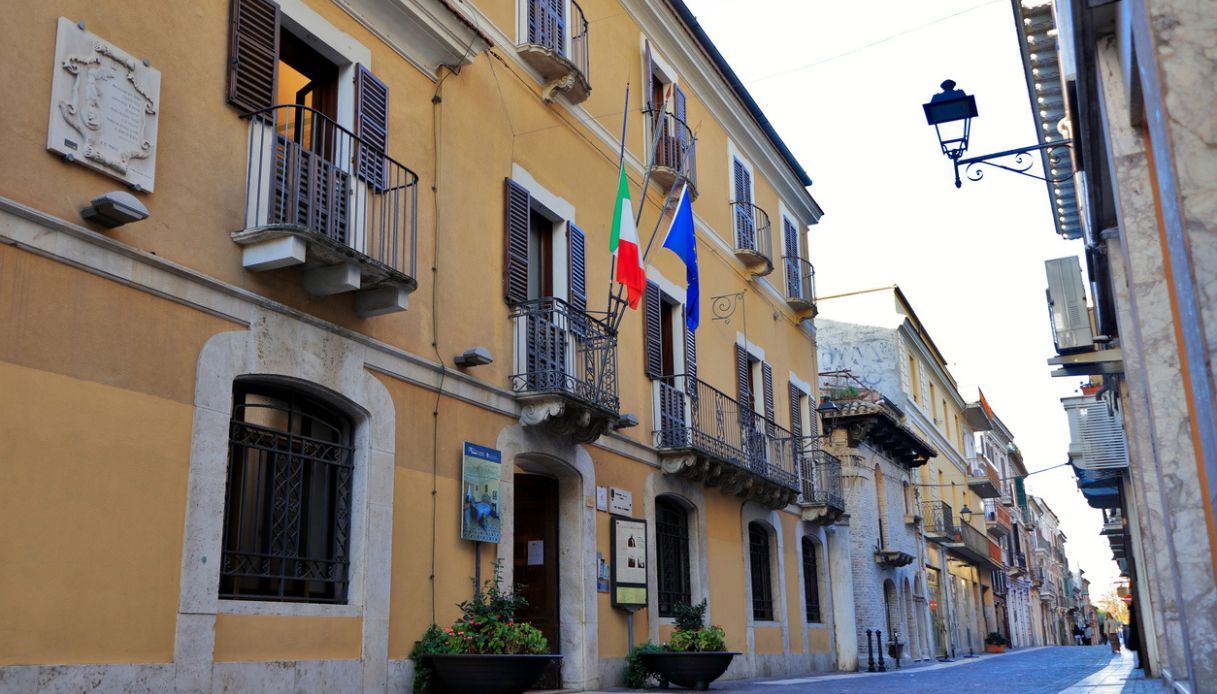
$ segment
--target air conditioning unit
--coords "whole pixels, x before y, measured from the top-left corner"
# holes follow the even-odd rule
[[[1127,468],[1129,463],[1126,440],[1121,417],[1109,409],[1107,403],[1091,396],[1061,398],[1062,403],[1067,414],[1071,438],[1070,451],[1074,464],[1081,469],[1092,470],[1105,470]]]
[[[1091,349],[1094,343],[1093,334],[1082,281],[1080,261],[1076,256],[1045,260],[1048,283],[1047,297],[1057,354]]]

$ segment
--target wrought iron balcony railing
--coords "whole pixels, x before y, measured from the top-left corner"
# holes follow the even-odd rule
[[[773,257],[769,217],[765,211],[750,202],[742,201],[731,202],[735,236],[735,254],[751,265],[765,263],[766,269],[759,274],[767,274],[772,271],[773,265],[772,261]]]
[[[979,566],[983,562],[989,560],[992,555],[991,547],[995,544],[985,534],[968,523],[960,523],[956,529],[955,536],[951,542],[945,543],[949,551],[956,556]]]
[[[564,90],[572,102],[581,103],[590,95],[589,24],[581,7],[573,0],[569,2],[570,14],[568,22],[563,2],[552,0],[527,0],[527,34],[525,43],[520,46],[521,56],[547,80],[545,99],[550,101],[555,90]]]
[[[808,261],[798,257],[788,255],[783,258],[785,274],[785,282],[786,300],[795,309],[801,311],[811,310],[814,316],[816,308],[815,300],[815,270],[813,265]]]
[[[996,499],[985,499],[984,504],[986,523],[987,528],[994,534],[1004,536],[1009,535],[1012,530],[1012,525],[1009,511],[1003,506],[998,503]]]
[[[739,402],[698,379],[683,374],[663,377],[657,380],[657,429],[654,433],[655,447],[661,450],[688,450],[748,472],[795,492],[799,490],[798,472],[790,432],[763,416],[742,407]]]
[[[932,540],[945,543],[954,542],[957,531],[951,506],[943,501],[928,501],[923,503],[923,528],[927,537]]]
[[[970,489],[985,499],[996,498],[1000,496],[1002,483],[994,466],[984,457],[974,457],[969,460],[968,484]]]
[[[657,109],[648,109],[644,111],[654,129],[651,137],[657,137],[653,161],[652,179],[665,188],[670,188],[685,182],[689,183],[690,195],[696,198],[696,139],[686,122],[671,112]]]
[[[512,391],[521,396],[558,396],[574,401],[615,418],[619,411],[617,372],[617,335],[600,320],[574,308],[564,300],[548,297],[518,304],[513,308],[515,368],[511,380]]]
[[[838,458],[820,447],[820,437],[801,437],[794,440],[799,448],[795,458],[799,466],[801,490],[800,503],[811,505],[822,505],[843,511],[845,507],[841,474],[842,464]]]
[[[417,285],[415,278],[416,219],[418,178],[414,172],[388,156],[374,144],[355,135],[320,112],[301,105],[278,105],[249,114],[248,164],[244,229],[233,234],[234,240],[246,246],[292,235],[303,238],[309,245],[310,259],[324,264],[359,263],[363,285],[391,282],[413,290]],[[270,269],[301,262],[297,260],[253,269]]]

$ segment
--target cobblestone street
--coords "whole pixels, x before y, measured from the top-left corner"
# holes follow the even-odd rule
[[[1087,647],[1049,647],[918,666],[881,673],[836,674],[802,678],[718,682],[711,687],[712,691],[746,692],[752,694],[793,694],[797,692],[813,692],[817,694],[892,693],[909,694],[955,692],[990,692],[994,694],[1056,694],[1150,694],[1166,691],[1159,681],[1142,679],[1140,670],[1135,669],[1135,655],[1126,649],[1114,659],[1107,645]]]

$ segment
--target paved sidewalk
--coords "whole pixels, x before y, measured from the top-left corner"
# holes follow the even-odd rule
[[[1157,694],[1169,691],[1161,680],[1145,679],[1143,670],[1136,668],[1135,654],[1124,648],[1120,654],[1112,659],[1108,666],[1063,690],[1059,694]]]
[[[983,655],[944,663],[934,662],[922,663],[883,673],[827,673],[798,677],[718,681],[711,686],[711,690],[741,694],[940,694],[951,691],[1008,694],[1165,694],[1166,689],[1159,680],[1145,680],[1141,670],[1135,668],[1135,655],[1127,650],[1114,656],[1106,645],[1085,647],[1072,646],[1028,648],[997,655]]]

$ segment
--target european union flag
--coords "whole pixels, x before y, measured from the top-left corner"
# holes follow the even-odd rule
[[[675,213],[664,241],[663,246],[678,255],[686,266],[687,291],[686,300],[686,325],[690,331],[695,331],[699,323],[699,287],[696,242],[693,217],[687,183],[682,189]]]

